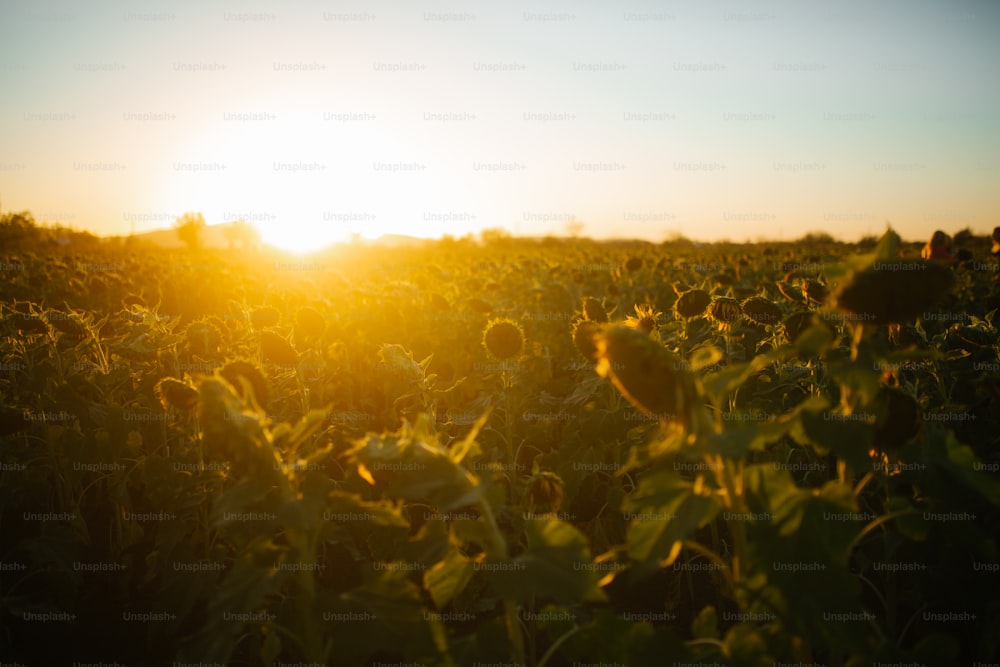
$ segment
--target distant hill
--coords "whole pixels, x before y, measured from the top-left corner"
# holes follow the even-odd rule
[[[370,242],[374,245],[379,245],[389,247],[415,247],[434,242],[434,239],[429,239],[398,234],[385,234]]]

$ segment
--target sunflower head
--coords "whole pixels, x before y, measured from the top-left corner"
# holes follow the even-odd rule
[[[792,314],[785,318],[783,322],[783,328],[786,336],[791,343],[795,343],[800,336],[813,325],[813,314],[809,311],[800,311]]]
[[[602,302],[593,297],[585,297],[583,301],[582,312],[586,320],[600,323],[609,321],[608,314]]]
[[[926,341],[920,332],[912,325],[891,324],[888,329],[890,342],[896,346],[902,348],[925,345]]]
[[[564,497],[563,482],[559,476],[554,473],[546,471],[536,475],[530,480],[528,492],[529,502],[534,510],[544,512],[558,512],[562,505]]]
[[[298,354],[292,346],[286,339],[271,331],[262,331],[260,337],[260,341],[262,356],[264,360],[278,365],[293,366],[298,364]]]
[[[682,317],[686,319],[696,317],[702,314],[711,302],[711,296],[705,290],[699,289],[692,289],[684,292],[679,296],[674,305],[676,312]]]
[[[743,313],[738,300],[728,297],[717,297],[711,304],[708,309],[708,315],[716,321],[724,325],[728,325],[738,320],[742,317]]]
[[[778,281],[776,284],[779,291],[784,297],[796,303],[805,303],[806,299],[799,288],[789,282],[783,281]]]
[[[511,359],[521,354],[524,347],[524,335],[520,326],[512,320],[505,318],[490,320],[483,334],[483,343],[490,355],[500,361]]]
[[[167,377],[160,380],[155,386],[154,391],[164,409],[172,408],[183,411],[192,411],[198,406],[198,393],[196,389],[181,380]]]
[[[652,334],[656,331],[659,319],[662,315],[661,311],[656,310],[653,306],[636,304],[634,307],[635,311],[635,316],[630,315],[626,318],[625,325],[643,331],[648,334]]]
[[[606,328],[596,339],[598,362],[596,370],[603,377],[608,377],[625,398],[645,414],[667,421],[690,425],[690,417],[696,398],[692,382],[683,369],[680,360],[662,345],[643,332],[623,325],[617,325]]]
[[[766,298],[759,296],[754,296],[744,300],[741,307],[744,315],[749,319],[759,324],[773,324],[780,321],[782,317],[782,313],[778,306]]]
[[[269,395],[267,383],[261,371],[254,365],[246,361],[234,361],[229,363],[220,371],[220,375],[235,388],[237,393],[246,403],[255,404],[262,408],[266,408],[269,400]],[[252,397],[248,393],[252,391]]]
[[[919,259],[909,260],[877,261],[863,269],[853,273],[836,294],[836,306],[866,323],[881,324],[908,323],[942,301],[950,291],[955,279],[954,274],[948,266],[939,262]]]
[[[597,363],[597,346],[594,338],[599,334],[602,328],[601,324],[596,322],[580,319],[573,324],[571,332],[574,345],[583,357],[592,363]]]
[[[802,282],[802,294],[808,301],[819,304],[823,303],[829,295],[827,287],[818,281],[813,279],[804,279]]]
[[[212,355],[218,351],[223,342],[224,336],[221,330],[213,323],[206,321],[197,321],[191,323],[185,331],[185,336],[188,348],[191,352],[201,355]]]

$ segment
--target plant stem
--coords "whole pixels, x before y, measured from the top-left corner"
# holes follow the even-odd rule
[[[537,664],[537,667],[545,667],[549,660],[555,653],[559,646],[575,634],[581,630],[581,626],[575,626],[569,630],[555,640]]]
[[[514,653],[515,661],[519,664],[524,665],[526,656],[523,636],[520,630],[520,622],[515,601],[505,597],[503,601],[508,637]],[[497,524],[495,516],[488,500],[484,498],[478,504],[488,525],[490,535],[493,546],[492,556],[504,560],[508,558],[507,543]]]

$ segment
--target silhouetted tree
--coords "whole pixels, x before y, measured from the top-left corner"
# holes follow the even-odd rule
[[[175,220],[174,227],[181,242],[185,244],[189,249],[193,251],[201,248],[203,241],[203,234],[206,224],[203,214],[199,213],[188,212]]]
[[[512,235],[507,229],[499,227],[494,228],[487,228],[480,231],[480,238],[483,243],[488,245],[508,242],[512,239]]]
[[[18,213],[10,212],[0,215],[0,246],[16,247],[27,240],[38,238],[38,229],[33,216],[29,211],[23,211]]]
[[[836,241],[829,233],[821,231],[814,231],[806,234],[795,242],[800,245],[823,245],[836,243]]]
[[[953,234],[953,242],[955,246],[965,246],[973,244],[978,240],[977,235],[972,232],[971,228],[967,227]]]
[[[255,248],[260,243],[260,237],[259,233],[255,227],[249,223],[243,220],[236,220],[223,228],[222,233],[232,250],[237,243],[243,249]]]

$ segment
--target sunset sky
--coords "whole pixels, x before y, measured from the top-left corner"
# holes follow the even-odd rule
[[[1000,221],[1000,4],[994,1],[700,2],[360,2],[48,2],[5,0],[0,7],[0,207],[108,235],[166,227],[185,211],[201,211],[210,224],[246,218],[271,241],[297,250],[360,234],[462,235],[501,225],[523,235],[564,234],[575,217],[586,236],[664,239],[675,233],[702,240],[794,239],[816,230],[847,240],[882,232],[888,220],[906,239],[924,239],[936,229],[988,233]]]

